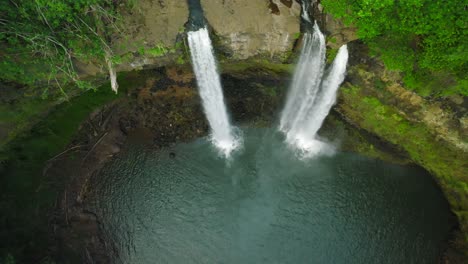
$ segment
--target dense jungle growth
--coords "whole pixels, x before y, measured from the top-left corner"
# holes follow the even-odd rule
[[[112,51],[109,46],[111,33],[119,30],[115,22],[118,18],[115,11],[114,1],[106,0],[67,0],[59,1],[37,0],[9,0],[0,2],[0,79],[28,85],[53,84],[65,92],[63,87],[70,82],[83,89],[91,88],[89,84],[79,79],[75,64],[76,60],[84,62],[92,62],[112,68]]]
[[[456,93],[468,95],[468,82],[466,74],[468,70],[468,23],[466,14],[467,4],[456,0],[442,1],[420,0],[324,0],[322,2],[326,11],[341,19],[346,23],[355,25],[358,29],[358,36],[368,44],[374,53],[379,54],[388,68],[401,71],[405,74],[404,81],[407,87],[415,90],[423,95],[444,95]]]
[[[326,138],[338,145],[337,153],[377,158],[394,167],[420,167],[445,208],[450,229],[440,247],[440,263],[459,263],[451,260],[468,256],[468,116],[468,36],[467,1],[444,0],[156,0],[0,0],[0,264],[113,263],[100,260],[119,254],[113,240],[102,232],[107,227],[92,207],[102,169],[127,151],[130,144],[144,144],[159,154],[160,149],[207,135],[210,128],[200,92],[189,39],[189,2],[201,4],[208,31],[201,47],[212,45],[199,60],[214,57],[211,74],[221,80],[221,96],[209,102],[222,102],[227,112],[224,118],[237,127],[268,128],[275,126],[297,72],[305,73],[302,80],[311,79],[307,75],[316,69],[315,95],[327,90],[329,76],[340,47],[346,46],[346,60],[341,60],[344,70],[334,78],[340,81],[327,103],[318,105],[328,114],[316,139]],[[300,70],[301,49],[307,48],[304,7],[308,2],[312,4],[307,12],[320,28],[320,45],[310,45],[308,55],[312,56],[326,50],[326,60]],[[417,209],[434,209],[433,196],[424,197],[425,186],[413,182],[404,191],[418,190],[415,196],[428,204]],[[390,199],[385,199],[380,208],[394,218]],[[187,154],[170,150],[168,160],[177,162]],[[298,99],[306,106],[321,102],[322,98],[305,101],[310,93]],[[274,131],[275,140],[284,140],[282,132]],[[307,118],[320,111],[315,108],[303,115]],[[408,205],[408,212],[417,214],[416,206]],[[429,233],[443,225],[429,225]],[[276,151],[269,142],[265,151]],[[361,187],[380,193],[366,184]],[[355,196],[370,200],[360,192]],[[421,242],[410,240],[410,247]],[[338,182],[346,189],[352,186]],[[308,82],[301,87],[314,87]],[[404,178],[397,175],[395,182]],[[432,218],[424,214],[423,220]],[[364,215],[366,221],[374,220]]]

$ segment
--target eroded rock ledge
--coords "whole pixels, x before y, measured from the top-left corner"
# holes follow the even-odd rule
[[[468,239],[468,174],[468,151],[467,147],[468,137],[464,120],[467,119],[466,100],[457,103],[449,98],[432,101],[422,97],[406,89],[402,85],[401,77],[398,73],[388,71],[378,59],[369,57],[366,46],[358,41],[349,43],[351,58],[348,67],[348,75],[340,91],[339,99],[336,110],[349,122],[401,148],[413,162],[425,168],[431,172],[443,191],[449,202],[453,211],[458,217],[463,234],[459,234],[456,242],[459,249],[465,251]]]
[[[369,57],[366,46],[356,40],[355,29],[344,25],[329,15],[324,15],[319,5],[315,5],[314,12],[327,36],[328,49],[334,49],[349,42],[351,59],[347,78],[341,90],[339,101],[335,109],[343,119],[383,141],[391,143],[405,153],[407,158],[431,171],[443,190],[459,220],[464,233],[456,243],[466,243],[468,239],[468,138],[468,100],[462,97],[434,100],[424,98],[404,88],[398,73],[388,71],[378,59]],[[62,218],[56,223],[63,235],[64,247],[78,253],[77,258],[82,259],[91,258],[100,263],[108,262],[108,256],[101,252],[113,250],[99,234],[99,218],[86,208],[86,198],[90,190],[87,182],[114,155],[119,152],[123,142],[136,129],[143,132],[156,147],[179,140],[186,140],[205,134],[207,130],[190,70],[173,68],[163,72],[153,71],[144,86],[130,93],[128,97],[95,113],[89,120],[99,128],[95,137],[95,128],[83,126],[81,136],[72,145],[84,141],[91,147],[76,160],[86,160],[85,165],[76,170],[69,170],[82,164],[77,161],[69,160],[55,170],[51,168],[50,173],[69,173],[74,180],[61,200],[60,209]],[[282,60],[289,56],[299,32],[299,7],[297,1],[277,0],[268,1],[262,0],[204,0],[205,15],[212,29],[216,49],[221,50],[229,62],[236,60],[245,60],[241,64],[252,65],[252,59]],[[125,37],[116,36],[113,42],[113,50],[123,58],[118,70],[123,71],[172,65],[182,57],[181,64],[188,67],[187,49],[182,46],[170,51],[178,43],[183,43],[184,25],[187,21],[188,11],[185,1],[143,0],[125,14],[123,20]],[[268,67],[270,63],[252,69],[257,77],[264,76],[264,81],[251,82],[260,86],[250,89],[248,75],[234,70],[224,76],[225,93],[236,120],[248,120],[260,123],[270,119],[280,107],[280,98],[288,81],[287,74],[278,75]],[[103,70],[91,65],[78,65],[84,75],[98,76]],[[159,53],[155,47],[164,47],[168,52]],[[77,244],[67,238],[80,239],[84,242]],[[175,129],[187,132],[174,134]],[[249,95],[248,90],[257,92]],[[261,110],[251,111],[261,106]]]
[[[143,84],[128,93],[126,97],[107,105],[91,114],[88,120],[82,125],[78,134],[67,149],[71,150],[57,158],[50,166],[47,177],[68,178],[70,182],[60,198],[53,223],[57,241],[56,253],[69,263],[113,263],[113,258],[118,258],[119,253],[113,245],[113,241],[106,237],[100,219],[102,215],[93,211],[94,183],[101,169],[121,151],[126,151],[126,142],[138,142],[155,149],[179,142],[188,141],[207,134],[208,129],[197,92],[194,76],[190,67],[167,67],[148,71],[132,73],[128,78],[144,79]],[[230,64],[222,75],[226,99],[229,108],[236,124],[248,124],[252,126],[268,126],[274,123],[276,114],[282,103],[290,78],[289,68],[257,65],[235,65]],[[380,158],[392,157],[392,161],[404,161],[404,157],[395,160],[395,153],[388,154],[389,146],[376,141],[370,142],[356,130],[346,125],[336,116],[331,115],[321,133],[326,136],[342,138],[342,146],[344,151],[356,151]],[[74,146],[88,146],[82,149],[74,149]]]
[[[55,252],[64,263],[114,263],[113,258],[117,258],[119,253],[114,247],[112,241],[105,237],[99,215],[92,210],[93,178],[99,176],[99,171],[118,153],[125,150],[125,141],[137,141],[154,148],[160,148],[176,142],[182,142],[206,135],[208,130],[196,88],[194,76],[190,67],[180,67],[176,68],[164,68],[131,74],[126,78],[145,79],[144,84],[129,92],[126,97],[107,105],[91,114],[88,120],[84,122],[75,138],[64,153],[53,160],[47,171],[47,178],[66,178],[70,180],[62,194],[52,219],[56,243]],[[285,74],[277,74],[272,71],[259,69],[248,74],[237,72],[223,75],[229,107],[234,109],[234,118],[239,122],[256,122],[260,124],[272,118],[279,101],[277,94],[281,94],[288,79]],[[87,146],[84,148],[74,148],[77,146]]]

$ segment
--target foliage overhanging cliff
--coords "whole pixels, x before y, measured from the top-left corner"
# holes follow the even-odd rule
[[[120,31],[117,25],[118,15],[114,2],[109,0],[68,0],[56,1],[38,0],[32,1],[13,0],[0,2],[0,46],[2,50],[0,54],[1,61],[0,66],[0,79],[33,86],[39,82],[55,85],[60,88],[61,92],[66,96],[64,86],[70,82],[80,88],[87,89],[92,88],[90,83],[81,80],[75,65],[76,60],[106,65],[112,76],[113,66],[113,55],[110,45],[112,33]]]
[[[446,104],[437,97],[452,94],[468,95],[467,70],[467,30],[466,7],[454,0],[444,1],[414,0],[403,1],[393,0],[321,0],[325,11],[358,28],[358,37],[367,44],[355,48],[362,51],[362,46],[369,47],[374,61],[364,56],[358,58],[355,65],[350,65],[347,82],[343,87],[337,109],[350,123],[402,148],[412,160],[435,174],[468,237],[468,192],[466,170],[466,154],[455,147],[461,143],[465,143],[468,119],[465,112],[446,111]],[[107,68],[106,57],[123,71],[187,62],[183,54],[183,27],[188,13],[185,1],[162,0],[158,1],[66,0],[55,1],[39,0],[0,0],[0,82],[11,82],[32,85],[49,81],[54,86],[75,90],[91,88],[90,83],[79,77],[78,63],[85,63]],[[277,58],[284,59],[290,55],[294,45],[299,43],[299,3],[292,1],[239,0],[235,1],[202,0],[219,55],[225,60],[221,68],[242,68],[249,73],[254,61],[264,63],[258,68],[290,66],[270,64]],[[27,130],[51,108],[52,103],[40,99],[41,91],[27,95],[30,91],[19,92],[14,87],[2,85],[0,91],[0,148],[6,138],[10,139]],[[80,99],[88,103],[101,100],[99,94],[89,93]],[[51,157],[68,142],[61,136],[60,146],[50,149]],[[21,94],[10,100],[4,97],[6,89]],[[268,90],[272,100],[279,100],[275,90]],[[47,133],[56,133],[49,125],[44,126]],[[394,78],[388,69],[393,69],[400,73]],[[377,69],[380,64],[378,58],[383,60],[386,67]],[[69,135],[73,134],[73,126],[67,126]],[[416,95],[404,88],[410,88],[423,96]],[[257,104],[256,100],[246,100],[247,104]],[[268,74],[259,69],[259,76]],[[112,99],[114,95],[106,94],[105,98]],[[337,41],[330,35],[328,42]],[[75,86],[65,86],[68,82]],[[8,132],[10,136],[2,137]]]
[[[371,48],[373,53],[380,55],[387,68],[404,72],[404,82],[407,87],[416,91],[422,95],[446,95],[456,93],[468,96],[468,81],[466,73],[468,69],[468,22],[466,14],[467,5],[456,0],[442,1],[420,0],[407,0],[403,1],[389,0],[322,0],[325,11],[349,24],[354,24],[358,29],[357,35]]]

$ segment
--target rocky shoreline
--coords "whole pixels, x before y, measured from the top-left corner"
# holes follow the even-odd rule
[[[0,137],[3,141],[23,141],[22,133],[33,135],[56,134],[39,143],[34,141],[18,144],[0,158],[0,172],[14,162],[13,171],[25,161],[35,163],[31,170],[42,170],[37,165],[46,159],[42,174],[17,177],[2,202],[5,214],[15,215],[10,219],[5,217],[6,228],[21,233],[17,242],[8,241],[9,235],[5,236],[6,246],[21,247],[16,255],[27,254],[29,262],[39,262],[43,256],[38,254],[37,240],[22,246],[20,241],[37,236],[26,234],[31,227],[25,228],[24,215],[41,216],[51,214],[47,234],[56,245],[49,248],[53,255],[61,255],[64,263],[108,263],[114,249],[100,233],[99,216],[87,208],[87,199],[93,185],[93,177],[99,177],[99,171],[116,155],[124,149],[127,141],[143,137],[145,144],[159,148],[176,142],[187,141],[207,134],[208,129],[200,104],[184,38],[189,9],[184,1],[157,1],[141,0],[132,8],[122,10],[122,36],[113,36],[112,49],[116,56],[116,69],[120,72],[141,71],[125,73],[124,80],[138,87],[128,90],[122,89],[123,96],[96,102],[95,106],[107,103],[91,114],[82,124],[70,143],[61,128],[49,128],[47,123],[38,129],[34,127],[66,103],[53,98],[41,102],[41,93],[35,88],[8,86],[2,94],[2,106],[7,116],[0,121]],[[378,58],[369,55],[368,47],[357,38],[356,29],[324,13],[319,1],[313,1],[311,13],[326,34],[328,54],[333,54],[342,44],[348,44],[351,53],[347,77],[340,90],[338,101],[320,133],[331,138],[345,135],[341,146],[343,151],[351,151],[401,164],[414,163],[428,170],[441,188],[458,220],[460,227],[455,227],[446,256],[442,257],[441,263],[463,263],[462,252],[468,255],[468,196],[467,188],[468,150],[468,98],[458,95],[441,98],[422,97],[402,86],[402,74],[388,70]],[[235,122],[264,126],[274,124],[291,76],[292,65],[273,62],[291,62],[300,43],[300,1],[278,0],[266,2],[258,0],[218,1],[202,0],[217,55],[221,62],[223,85],[227,103]],[[53,212],[44,212],[45,205],[35,201],[22,211],[15,201],[23,196],[54,196],[53,190],[61,193]],[[102,81],[103,69],[96,65],[76,61],[76,68],[81,77]],[[69,146],[55,156],[56,150],[49,146],[51,138]],[[69,96],[79,100],[83,93],[77,91]],[[93,95],[82,100],[85,104],[97,97]],[[82,120],[72,113],[70,119]],[[26,189],[13,188],[30,184]],[[121,82],[122,88],[129,85]],[[38,220],[34,227],[41,226]],[[5,176],[15,175],[16,171]]]
[[[129,92],[125,98],[117,100],[95,112],[82,125],[77,136],[64,152],[49,165],[46,177],[68,177],[70,181],[58,201],[52,227],[58,247],[53,248],[62,261],[72,263],[111,263],[111,258],[119,254],[102,235],[98,216],[88,208],[87,198],[92,189],[93,177],[98,177],[100,171],[124,146],[126,141],[138,141],[157,149],[178,142],[183,142],[206,135],[208,130],[197,93],[193,74],[189,68],[180,67],[178,68],[161,68],[144,73],[145,84],[138,88]],[[228,104],[235,109],[234,119],[240,121],[252,120],[257,112],[271,117],[278,101],[270,100],[261,89],[251,89],[250,96],[248,81],[244,80],[244,89],[231,89],[227,97]],[[234,75],[225,75],[228,85],[242,85]],[[277,76],[259,80],[269,84],[286,81]],[[259,97],[263,93],[263,100],[258,101]],[[77,146],[87,146],[82,148]]]
[[[51,222],[51,236],[56,245],[51,250],[64,263],[112,263],[119,253],[114,245],[105,237],[98,215],[92,211],[89,201],[93,191],[93,184],[101,169],[121,151],[125,151],[125,145],[129,142],[139,142],[157,149],[178,142],[185,142],[207,135],[208,127],[203,114],[197,92],[193,74],[188,67],[168,67],[147,71],[138,78],[145,78],[144,84],[128,92],[126,97],[113,102],[92,113],[87,121],[83,123],[76,137],[62,154],[54,158],[47,171],[47,177],[67,177],[70,181],[60,197]],[[222,75],[228,107],[232,110],[233,119],[237,124],[247,123],[259,126],[267,126],[273,123],[285,92],[289,78],[287,72],[277,72],[260,68],[250,68],[246,70],[236,70]],[[404,155],[396,154],[398,149],[377,139],[366,140],[368,136],[344,123],[341,117],[335,113],[328,118],[322,132],[324,136],[335,137],[339,135],[343,137],[342,147],[343,151],[356,151],[393,162],[402,163],[408,162]],[[448,255],[441,256],[441,263],[448,259],[452,260],[457,254],[449,250]]]

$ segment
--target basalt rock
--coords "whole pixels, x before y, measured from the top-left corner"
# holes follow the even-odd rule
[[[219,39],[219,44],[229,51],[232,58],[237,59],[245,59],[256,56],[280,57],[291,50],[295,40],[294,35],[299,32],[299,23],[300,5],[292,1],[289,7],[278,0],[267,1],[261,0],[238,0],[234,1],[212,0],[202,0],[205,16]]]

